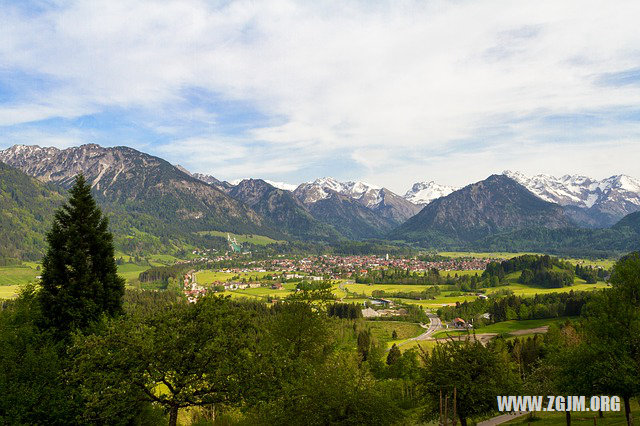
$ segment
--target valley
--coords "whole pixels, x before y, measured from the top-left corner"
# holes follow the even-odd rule
[[[47,247],[47,234],[55,210],[67,196],[76,172],[85,173],[94,198],[107,217],[113,234],[114,258],[118,276],[124,280],[126,307],[140,317],[157,318],[156,307],[186,306],[197,311],[201,305],[222,303],[245,312],[259,312],[262,331],[283,326],[269,319],[273,314],[288,327],[298,331],[308,344],[318,339],[342,354],[355,353],[359,364],[341,370],[341,380],[353,371],[367,371],[373,384],[404,383],[400,395],[414,395],[420,369],[429,368],[429,357],[457,342],[479,342],[480,347],[462,346],[474,351],[498,353],[519,369],[513,380],[521,384],[535,368],[526,356],[542,360],[544,349],[570,344],[570,339],[583,325],[582,308],[599,300],[603,290],[611,292],[611,274],[623,254],[640,248],[640,204],[636,205],[634,181],[617,177],[576,190],[580,178],[525,178],[509,171],[457,189],[430,182],[417,183],[402,197],[381,186],[322,178],[293,187],[253,178],[229,182],[174,166],[163,160],[126,147],[105,148],[95,145],[64,149],[19,146],[0,152],[0,194],[6,202],[0,205],[0,222],[6,230],[0,250],[0,304],[11,307],[33,291],[41,291],[41,261]],[[574,189],[570,199],[556,198],[563,183]],[[182,411],[182,423],[187,412],[198,417],[204,412],[193,407]],[[402,414],[416,421],[420,415],[413,407]],[[542,192],[541,181],[551,189]],[[159,392],[172,393],[167,386]],[[156,352],[167,348],[161,343]]]

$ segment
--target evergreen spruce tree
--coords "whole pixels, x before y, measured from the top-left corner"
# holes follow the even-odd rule
[[[67,335],[71,330],[85,328],[104,314],[114,316],[122,312],[122,300],[124,293],[124,280],[117,275],[112,236],[108,229],[108,220],[104,216],[91,195],[90,186],[81,174],[76,177],[75,183],[70,192],[69,202],[56,212],[52,227],[47,236],[48,250],[43,260],[43,269],[40,296],[45,328],[52,328],[62,335]]]

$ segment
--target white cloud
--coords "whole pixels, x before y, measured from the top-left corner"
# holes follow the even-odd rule
[[[260,171],[277,178],[279,170],[290,174],[332,156],[355,159],[369,180],[403,191],[413,181],[434,178],[455,185],[506,168],[548,172],[551,153],[565,169],[578,168],[587,175],[622,170],[640,176],[640,169],[633,157],[619,150],[618,143],[635,153],[640,129],[613,120],[591,130],[548,128],[538,117],[601,110],[640,105],[640,84],[609,88],[597,83],[599,76],[640,66],[640,33],[637,29],[638,1],[481,1],[384,2],[234,1],[215,8],[208,2],[195,0],[151,1],[130,2],[102,1],[65,2],[46,13],[29,18],[7,9],[0,33],[0,67],[48,76],[60,83],[43,94],[56,101],[51,105],[30,98],[17,105],[0,104],[0,124],[6,125],[52,117],[82,115],[113,106],[141,108],[160,112],[153,125],[159,132],[179,135],[179,129],[162,121],[170,121],[167,106],[184,103],[184,88],[201,88],[225,100],[243,101],[278,124],[257,125],[238,137],[211,138],[187,139],[155,150],[175,157],[192,155],[191,163],[201,169],[208,163],[233,176],[249,169],[254,176]],[[216,113],[197,109],[198,121],[216,124]],[[574,145],[560,145],[549,142],[558,138],[571,139],[574,130]],[[474,141],[479,147],[456,148],[461,140]],[[521,141],[526,142],[528,159],[520,161]],[[249,138],[264,143],[258,147],[249,144]],[[591,161],[589,156],[605,158],[604,163]],[[296,152],[296,162],[290,161],[289,153]],[[178,161],[189,165],[189,157]]]

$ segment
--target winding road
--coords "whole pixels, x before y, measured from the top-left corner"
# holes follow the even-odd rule
[[[418,336],[408,339],[398,344],[397,346],[402,346],[411,341],[417,341],[428,340],[433,333],[442,328],[442,324],[440,319],[436,314],[428,313],[428,318],[429,316],[430,321],[429,325],[421,324],[420,325],[427,330]]]

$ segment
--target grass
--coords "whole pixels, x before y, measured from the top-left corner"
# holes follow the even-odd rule
[[[371,297],[372,292],[376,290],[382,290],[386,292],[420,292],[432,286],[428,285],[422,285],[400,284],[375,284],[371,285],[365,284],[345,284],[344,286],[349,292],[353,292],[359,294],[364,294]]]
[[[367,321],[365,325],[370,329],[372,334],[378,341],[382,342],[389,343],[389,347],[392,343],[405,340],[422,334],[425,330],[419,324],[407,322],[395,321]],[[392,334],[394,330],[397,332],[397,338],[393,339]]]
[[[527,330],[549,325],[555,323],[563,323],[566,321],[572,319],[569,317],[559,317],[561,318],[522,320],[516,320],[504,321],[492,324],[476,329],[475,331],[480,334],[485,333],[503,334],[521,330]],[[434,338],[443,338],[449,335],[463,335],[467,333],[466,331],[453,329],[449,330],[443,330],[438,332],[433,335]]]
[[[226,239],[228,233],[232,238],[236,238],[237,242],[241,244],[246,242],[251,244],[258,245],[266,245],[274,243],[282,243],[285,241],[276,240],[266,236],[251,234],[239,234],[229,233],[221,231],[202,231],[197,233],[200,235],[208,235],[213,236],[222,237]]]
[[[36,276],[40,276],[40,272],[34,268],[38,265],[33,263],[33,265],[0,267],[0,286],[20,285],[36,282]]]
[[[129,263],[125,263],[127,264],[118,265],[118,274],[126,279],[127,284],[130,284],[137,280],[140,273],[150,268],[146,265],[140,265]]]
[[[240,279],[244,278],[248,280],[251,277],[258,277],[259,279],[263,278],[268,275],[276,275],[280,272],[256,272],[244,273],[222,272],[211,270],[204,270],[196,272],[196,279],[199,284],[204,285],[211,284],[216,281],[228,281],[233,277],[239,275]]]
[[[536,294],[556,293],[574,291],[590,291],[609,287],[605,282],[599,282],[595,284],[575,284],[572,286],[560,288],[552,288],[532,287],[527,285],[516,283],[512,283],[508,285],[492,288],[487,290],[487,295],[501,290],[502,289],[507,289],[513,291],[515,295],[522,296],[533,296]]]
[[[21,287],[20,285],[2,285],[4,286],[0,286],[0,299],[12,299],[17,297]]]
[[[419,351],[418,345],[427,352],[430,352],[438,343],[434,340],[422,340],[418,341],[414,340],[406,343],[400,346],[401,351],[403,352],[411,349],[415,349]]]
[[[594,425],[594,416],[595,418],[595,424],[602,426],[609,426],[618,425],[622,426],[626,425],[626,421],[624,411],[624,406],[621,400],[619,412],[605,412],[603,418],[598,417],[597,413],[591,412],[572,412],[571,417],[571,424],[587,426]],[[562,426],[566,425],[566,418],[564,412],[536,412],[534,418],[530,419],[528,415],[512,420],[503,424],[516,425],[553,426]],[[631,398],[631,410],[632,418],[636,419],[640,417],[640,406],[636,398]],[[549,401],[545,399],[545,404]]]

